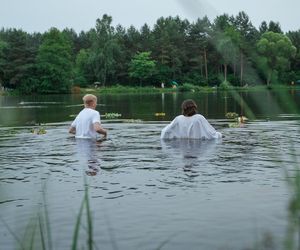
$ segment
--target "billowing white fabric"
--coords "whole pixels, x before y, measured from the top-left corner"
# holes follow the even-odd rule
[[[194,115],[189,117],[182,115],[177,116],[173,121],[162,130],[161,135],[161,139],[189,138],[190,139],[215,139],[222,138],[222,134],[214,129],[205,118],[205,117],[199,114]]]
[[[95,131],[93,126],[96,122],[101,123],[100,119],[100,115],[99,112],[93,109],[89,108],[84,108],[77,116],[73,122],[72,122],[71,126],[76,128],[76,132],[75,136],[76,138],[80,138],[97,139],[98,135],[99,134]]]

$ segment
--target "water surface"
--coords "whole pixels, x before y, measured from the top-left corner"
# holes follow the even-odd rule
[[[265,114],[262,110],[267,108],[253,109],[257,118],[238,128],[229,128],[230,121],[225,119],[224,112],[235,111],[242,112],[241,105],[232,98],[217,95],[215,102],[211,100],[215,94],[205,96],[190,96],[202,102],[206,100],[216,106],[208,105],[206,115],[214,127],[224,135],[223,140],[213,141],[184,140],[180,141],[160,141],[159,136],[161,130],[178,110],[178,105],[188,95],[167,95],[139,96],[102,96],[98,109],[102,112],[117,112],[122,114],[122,118],[135,120],[111,121],[103,120],[103,126],[109,130],[109,139],[101,143],[96,143],[86,140],[76,140],[66,133],[69,124],[72,118],[68,115],[79,112],[80,96],[55,97],[43,100],[20,100],[13,99],[2,101],[0,139],[0,206],[2,225],[0,229],[0,242],[4,249],[15,249],[18,244],[11,230],[21,239],[28,234],[28,229],[44,210],[43,203],[47,206],[54,250],[70,248],[76,220],[84,194],[84,182],[88,184],[93,221],[95,245],[100,249],[242,249],[253,247],[266,233],[272,236],[276,249],[281,249],[285,235],[287,222],[287,208],[290,196],[285,177],[285,170],[294,168],[300,145],[298,113],[285,111],[285,105],[277,101],[269,114]],[[31,134],[29,129],[37,127],[36,122],[43,123],[48,133],[42,135]],[[80,237],[82,246],[86,241],[86,224],[83,218]],[[155,117],[154,112],[166,112],[166,117]],[[200,107],[201,113],[206,113],[204,103]],[[5,119],[2,115],[5,111]]]

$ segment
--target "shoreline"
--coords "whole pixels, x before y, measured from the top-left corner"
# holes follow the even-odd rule
[[[91,87],[82,88],[78,87],[73,87],[69,93],[60,93],[63,94],[85,94],[89,93],[104,94],[147,94],[170,93],[187,93],[189,92],[194,93],[221,92],[239,91],[240,92],[273,90],[276,91],[283,90],[281,91],[292,90],[300,90],[300,86],[275,85],[273,86],[260,85],[239,87],[235,86],[231,86],[227,88],[215,87],[203,87],[189,84],[185,84],[175,88],[163,88],[152,86],[146,86],[142,87],[136,86],[128,86],[118,85],[106,87],[101,87],[97,88]],[[7,91],[0,91],[0,96],[23,96],[16,90],[9,90]],[[32,95],[39,95],[39,93],[31,94]],[[40,94],[43,95],[53,95],[51,94]],[[54,94],[59,94],[58,92]]]

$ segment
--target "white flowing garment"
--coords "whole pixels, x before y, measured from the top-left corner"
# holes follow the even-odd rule
[[[190,117],[182,115],[177,116],[173,121],[162,130],[161,135],[161,139],[174,139],[178,138],[179,139],[183,138],[196,139],[215,139],[222,138],[222,134],[214,129],[205,118],[205,117],[199,114],[196,114]]]

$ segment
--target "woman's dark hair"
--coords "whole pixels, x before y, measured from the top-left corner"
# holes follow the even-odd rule
[[[182,114],[185,116],[192,116],[196,114],[197,112],[197,106],[195,102],[191,99],[190,99],[183,101],[183,102],[181,106],[182,108]]]

